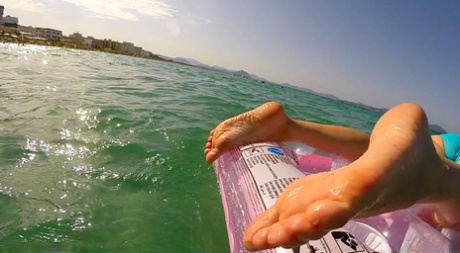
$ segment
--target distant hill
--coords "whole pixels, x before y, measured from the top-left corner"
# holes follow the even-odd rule
[[[178,63],[180,63],[196,67],[204,68],[210,70],[221,72],[222,72],[245,78],[248,78],[260,81],[264,81],[268,82],[270,81],[266,79],[253,74],[251,74],[243,70],[239,70],[237,71],[214,65],[215,66],[211,66],[207,64],[201,62],[194,59],[182,57],[175,57],[175,58],[164,56],[160,56],[161,58],[169,60]]]
[[[175,58],[171,58],[172,61],[182,63],[193,66],[200,67],[207,67],[209,66],[205,64],[194,59],[187,58],[181,57],[177,57]]]
[[[230,73],[233,73],[231,74],[236,75],[242,77],[248,78],[252,78],[251,74],[243,70],[238,70],[240,71],[230,71]]]
[[[281,83],[283,84],[278,84],[285,87],[287,87],[298,90],[303,91],[314,94],[319,96],[328,98],[336,100],[340,100],[339,98],[335,96],[330,94],[317,92],[311,89],[303,87],[301,87],[286,83]]]

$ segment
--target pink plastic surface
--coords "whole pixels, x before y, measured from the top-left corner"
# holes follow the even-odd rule
[[[458,243],[459,233],[447,230],[439,231],[424,222],[418,217],[425,209],[421,204],[407,209],[385,214],[379,216],[351,221],[345,226],[357,239],[373,250],[383,249],[387,252],[425,252],[429,253],[460,252],[460,248]],[[247,252],[243,246],[242,239],[245,230],[256,217],[266,210],[261,202],[257,187],[251,177],[248,166],[244,163],[240,150],[236,148],[222,156],[215,162],[214,166],[218,181],[224,209],[231,253],[243,253]],[[283,152],[290,157],[290,163],[306,175],[334,170],[346,165],[345,161],[337,157],[316,153],[310,147],[290,147],[282,145]],[[391,248],[380,246],[381,240],[375,239],[376,235],[380,235]],[[289,252],[276,249],[259,252]],[[375,233],[369,233],[370,229],[375,230]],[[369,229],[362,228],[368,225]]]

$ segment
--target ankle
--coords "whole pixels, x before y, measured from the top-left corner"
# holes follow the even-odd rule
[[[299,132],[296,120],[290,119],[292,118],[287,117],[287,121],[286,126],[284,130],[281,134],[283,141],[288,142],[297,142],[299,141],[297,137],[296,132]]]

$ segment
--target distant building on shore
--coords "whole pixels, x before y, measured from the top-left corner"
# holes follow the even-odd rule
[[[4,13],[5,7],[1,5],[0,6],[0,27],[4,27],[6,28],[13,29],[17,30],[19,22],[18,18],[17,17],[13,17],[8,15],[4,17]]]
[[[103,40],[95,38],[92,43],[92,46],[96,49],[103,49]]]
[[[135,46],[134,49],[134,55],[139,56],[141,56],[143,51],[143,48],[138,46]]]
[[[135,47],[133,43],[129,42],[123,42],[122,45],[121,50],[123,53],[130,54],[134,54],[135,50]]]
[[[84,39],[83,44],[84,46],[93,47],[94,41],[95,40],[94,37],[90,36],[89,36],[85,38]]]
[[[118,41],[114,41],[110,39],[104,39],[102,42],[102,49],[117,51],[119,51],[121,47],[121,45]]]
[[[19,25],[18,28],[19,32],[24,35],[31,36],[35,36],[36,32],[36,29],[34,27],[30,26],[25,26]]]
[[[1,23],[2,26],[4,27],[16,29],[18,28],[18,22],[19,22],[17,17],[13,17],[8,15],[4,17],[3,16]]]
[[[35,27],[35,35],[39,37],[48,39],[50,41],[60,41],[60,40],[62,36],[62,31],[49,28],[41,28],[37,27],[36,29]]]
[[[85,39],[82,35],[81,33],[75,32],[72,34],[68,36],[73,40],[73,42],[78,45],[83,45]]]

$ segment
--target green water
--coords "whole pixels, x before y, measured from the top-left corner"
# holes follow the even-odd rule
[[[229,252],[224,216],[218,187],[212,167],[204,161],[203,148],[209,131],[222,120],[253,108],[267,101],[274,100],[282,103],[291,117],[325,123],[351,126],[369,132],[380,114],[337,101],[291,89],[225,74],[181,65],[109,54],[32,46],[19,47],[5,44],[0,47],[0,252],[176,252],[180,253]]]

